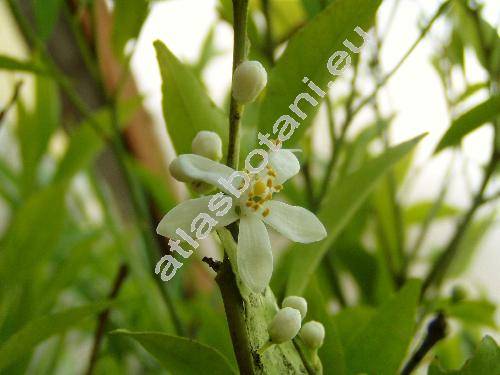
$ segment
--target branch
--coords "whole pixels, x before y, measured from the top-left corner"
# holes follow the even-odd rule
[[[86,375],[90,375],[93,373],[97,360],[100,347],[105,330],[106,325],[109,319],[110,310],[109,308],[100,313],[98,319],[98,323],[94,335],[94,339],[90,358],[89,359],[89,363],[87,368]],[[128,268],[126,264],[121,264],[118,271],[109,294],[108,295],[109,300],[114,300],[117,296],[128,274]]]

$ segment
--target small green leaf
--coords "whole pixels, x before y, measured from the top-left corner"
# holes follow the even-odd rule
[[[495,119],[496,117],[500,115],[500,95],[496,95],[489,98],[457,118],[453,122],[436,147],[435,154],[446,148],[452,146],[459,144],[463,137],[484,124]]]
[[[346,38],[358,47],[362,44],[363,40],[354,30],[358,26],[366,31],[372,22],[381,0],[338,0],[333,2],[308,23],[291,38],[285,51],[269,75],[269,81],[266,93],[262,103],[259,125],[259,129],[263,134],[272,133],[274,123],[283,115],[295,116],[289,107],[300,93],[309,93],[320,102],[321,98],[313,93],[302,81],[303,77],[307,77],[318,86],[326,91],[328,81],[334,82],[335,76],[331,75],[327,67],[328,58],[336,51],[350,51],[342,44]],[[319,105],[314,106],[302,99],[299,107],[307,116],[293,134],[292,138],[288,141],[288,145],[292,145],[298,141],[307,128],[318,109]],[[298,121],[302,120],[297,117]]]
[[[209,371],[214,374],[232,374],[236,373],[227,360],[215,349],[190,339],[168,335],[163,333],[153,332],[132,332],[125,330],[117,330],[111,333],[117,335],[121,335],[132,338],[138,342],[153,356],[154,356],[165,369],[173,373],[183,375],[187,375],[191,374],[196,375],[206,373]]]
[[[463,301],[453,304],[449,304],[444,310],[448,316],[458,319],[467,324],[472,324],[486,326],[494,329],[498,328],[495,321],[496,305],[488,300],[476,300],[474,301]]]
[[[52,336],[63,332],[79,323],[82,319],[95,314],[110,306],[110,302],[100,302],[66,310],[61,312],[34,319],[28,323],[20,330],[6,340],[0,347],[0,370],[31,352],[38,344]]]
[[[161,41],[156,41],[154,44],[162,78],[162,90],[163,98],[162,102],[164,118],[175,149],[178,154],[191,153],[191,143],[196,134],[202,130],[209,130],[218,133],[223,142],[223,151],[227,147],[227,122],[224,114],[210,99],[190,68],[180,62]]]
[[[294,259],[289,274],[287,289],[287,295],[300,295],[307,285],[310,277],[314,273],[322,258],[341,231],[349,222],[364,201],[378,184],[383,176],[400,160],[411,151],[422,137],[420,136],[389,149],[384,153],[365,164],[355,172],[347,176],[337,183],[332,185],[319,213],[319,218],[326,228],[328,235],[326,239],[319,243],[293,245],[292,255]]]
[[[404,359],[415,330],[416,322],[416,311],[420,294],[421,283],[415,280],[410,280],[398,293],[395,297],[383,304],[363,329],[359,331],[346,348],[346,361],[348,366],[349,374],[358,374],[362,373],[382,375],[389,375],[396,374]]]
[[[407,207],[404,212],[404,220],[407,225],[419,224],[423,222],[428,215],[430,210],[433,209],[435,202],[431,201],[420,201]],[[459,214],[462,211],[457,207],[452,205],[446,204],[442,204],[439,209],[435,216],[436,219],[444,219],[453,217]]]

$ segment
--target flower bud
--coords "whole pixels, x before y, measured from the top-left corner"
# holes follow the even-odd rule
[[[238,102],[242,104],[253,102],[261,92],[267,83],[267,73],[265,69],[259,61],[245,61],[236,67],[233,76],[233,89],[232,94],[234,99]]]
[[[300,329],[301,325],[301,315],[299,311],[293,308],[289,307],[285,307],[278,311],[270,324],[268,328],[269,337],[271,342],[275,344],[279,344],[290,340],[294,338],[297,334]]]
[[[194,181],[189,175],[186,168],[188,167],[184,165],[184,164],[182,160],[178,157],[172,161],[169,167],[170,174],[177,180],[183,182],[190,182]]]
[[[300,333],[300,337],[306,346],[314,350],[320,348],[323,344],[324,339],[325,335],[325,331],[324,327],[320,322],[314,321],[309,321],[301,328]]]
[[[210,131],[199,131],[192,141],[192,152],[199,155],[215,161],[220,161],[222,158],[222,141],[220,137],[217,133]]]
[[[289,296],[284,299],[282,303],[282,307],[290,307],[296,309],[300,312],[302,320],[304,319],[307,313],[307,302],[304,298],[297,296]]]

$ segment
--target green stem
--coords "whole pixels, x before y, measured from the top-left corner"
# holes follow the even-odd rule
[[[247,329],[244,302],[239,290],[234,272],[233,272],[229,258],[226,254],[216,278],[222,297],[231,336],[233,346],[239,369],[241,374],[254,374],[253,356]],[[233,72],[236,68],[246,57],[247,45],[247,36],[246,32],[247,26],[248,4],[248,0],[233,0],[233,25],[234,29]],[[229,137],[228,144],[227,165],[232,168],[237,169],[238,167],[240,147],[240,134],[241,118],[243,111],[243,106],[237,103],[234,98],[231,98],[229,121]],[[233,237],[237,238],[237,225],[232,225],[230,229]]]
[[[247,32],[248,0],[233,0],[233,18],[234,36],[233,59],[233,65],[232,69],[233,73],[238,65],[245,60],[247,49]],[[240,127],[244,106],[240,104],[231,96],[229,122],[229,138],[228,145],[227,166],[238,170],[240,146]]]
[[[494,148],[489,162],[487,166],[479,189],[474,197],[470,207],[462,218],[453,235],[447,247],[432,267],[424,281],[422,291],[422,295],[432,286],[439,287],[443,280],[459,248],[459,245],[466,231],[476,212],[484,202],[484,194],[489,181],[495,170],[500,159],[500,153]]]

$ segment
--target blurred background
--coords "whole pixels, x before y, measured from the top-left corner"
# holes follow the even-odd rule
[[[111,328],[176,331],[178,323],[170,310],[173,303],[188,330],[233,358],[218,296],[213,293],[213,274],[200,260],[205,255],[219,257],[217,242],[210,240],[180,271],[167,302],[151,266],[161,256],[140,249],[153,240],[162,249],[161,239],[145,239],[145,235],[177,201],[189,197],[188,189],[168,176],[167,165],[176,154],[167,132],[162,109],[162,81],[153,42],[159,38],[202,81],[213,101],[221,108],[227,108],[232,62],[232,27],[227,20],[223,0],[175,0],[151,1],[142,27],[125,12],[119,15],[124,37],[112,25],[113,1],[94,1],[100,10],[88,15],[87,2],[69,1],[58,16],[67,18],[65,22],[54,21],[54,32],[26,17],[24,27],[13,15],[9,1],[0,1],[0,54],[32,64],[0,70],[0,111],[14,101],[0,121],[0,178],[2,182],[0,201],[0,244],[9,256],[2,264],[0,323],[0,343],[34,317],[66,307],[117,296],[112,291],[129,275],[120,293],[124,300],[107,322]],[[433,157],[434,149],[454,118],[488,98],[488,74],[473,48],[462,45],[460,65],[449,56],[460,20],[453,11],[438,19],[422,41],[379,92],[379,115],[391,122],[386,135],[393,145],[427,132],[411,159],[411,167],[397,192],[397,200],[408,212],[407,242],[416,242],[426,210],[442,195],[445,210],[429,228],[417,260],[411,267],[411,275],[423,277],[427,262],[448,242],[460,214],[467,209],[482,180],[482,170],[492,151],[493,128],[484,125],[465,137],[458,149],[447,149]],[[374,90],[371,56],[378,50],[378,69],[388,73],[403,57],[440,6],[440,1],[384,0],[377,15],[377,31],[384,41],[381,49],[374,38],[363,51],[355,86],[360,99]],[[460,271],[444,284],[447,293],[459,285],[471,295],[491,301],[487,311],[500,303],[500,230],[497,200],[492,200],[475,213],[476,231],[468,239],[472,254]],[[99,331],[99,323],[87,319],[79,331],[58,335],[43,343],[32,357],[26,353],[7,373],[79,373],[87,368]],[[97,365],[97,371],[160,372],[156,363],[138,346],[118,340],[109,340]],[[315,1],[270,0],[275,39],[284,41],[275,50],[278,59],[289,37],[314,14]],[[52,79],[32,73],[42,70],[43,52],[36,52],[38,38],[26,34],[26,27],[48,41],[47,51],[61,71],[70,77],[85,106],[66,93],[60,100]],[[323,135],[329,131],[328,107],[323,105],[309,133],[318,167],[310,172],[318,177],[331,154],[331,141]],[[352,89],[352,68],[329,90],[335,107],[342,107]],[[480,14],[500,36],[500,1],[483,0]],[[347,139],[353,139],[375,119],[372,109],[362,110],[347,131]],[[111,134],[117,117],[127,124],[122,144],[106,147],[106,132]],[[266,17],[256,0],[252,17],[258,31],[266,28]],[[91,112],[105,131],[101,141],[90,129],[85,113]],[[358,298],[352,277],[345,276],[346,298],[354,305]],[[53,1],[38,1],[39,14],[31,15],[34,19],[49,18]],[[500,338],[495,326],[500,320],[499,312],[479,330]],[[500,179],[492,179],[485,195],[495,195],[500,189]],[[95,42],[85,56],[73,51],[91,39]],[[378,241],[369,230],[361,238],[368,248]],[[29,200],[37,191],[49,185],[56,187],[45,196]],[[373,142],[368,148],[375,153],[383,149],[383,142]],[[335,110],[335,121],[341,124],[346,114]],[[443,61],[456,64],[443,75]],[[141,197],[136,185],[142,185],[148,198]],[[12,1],[25,13],[25,1]],[[112,157],[113,152],[128,153],[123,159]],[[288,245],[276,237],[276,249]],[[334,300],[330,307],[337,312],[340,305]],[[449,365],[458,365],[461,359],[449,359]],[[64,88],[65,77],[54,80]],[[128,169],[134,178],[123,172],[123,163]],[[247,121],[255,122],[250,108]],[[36,123],[49,124],[43,130]],[[220,338],[213,332],[225,331]]]

